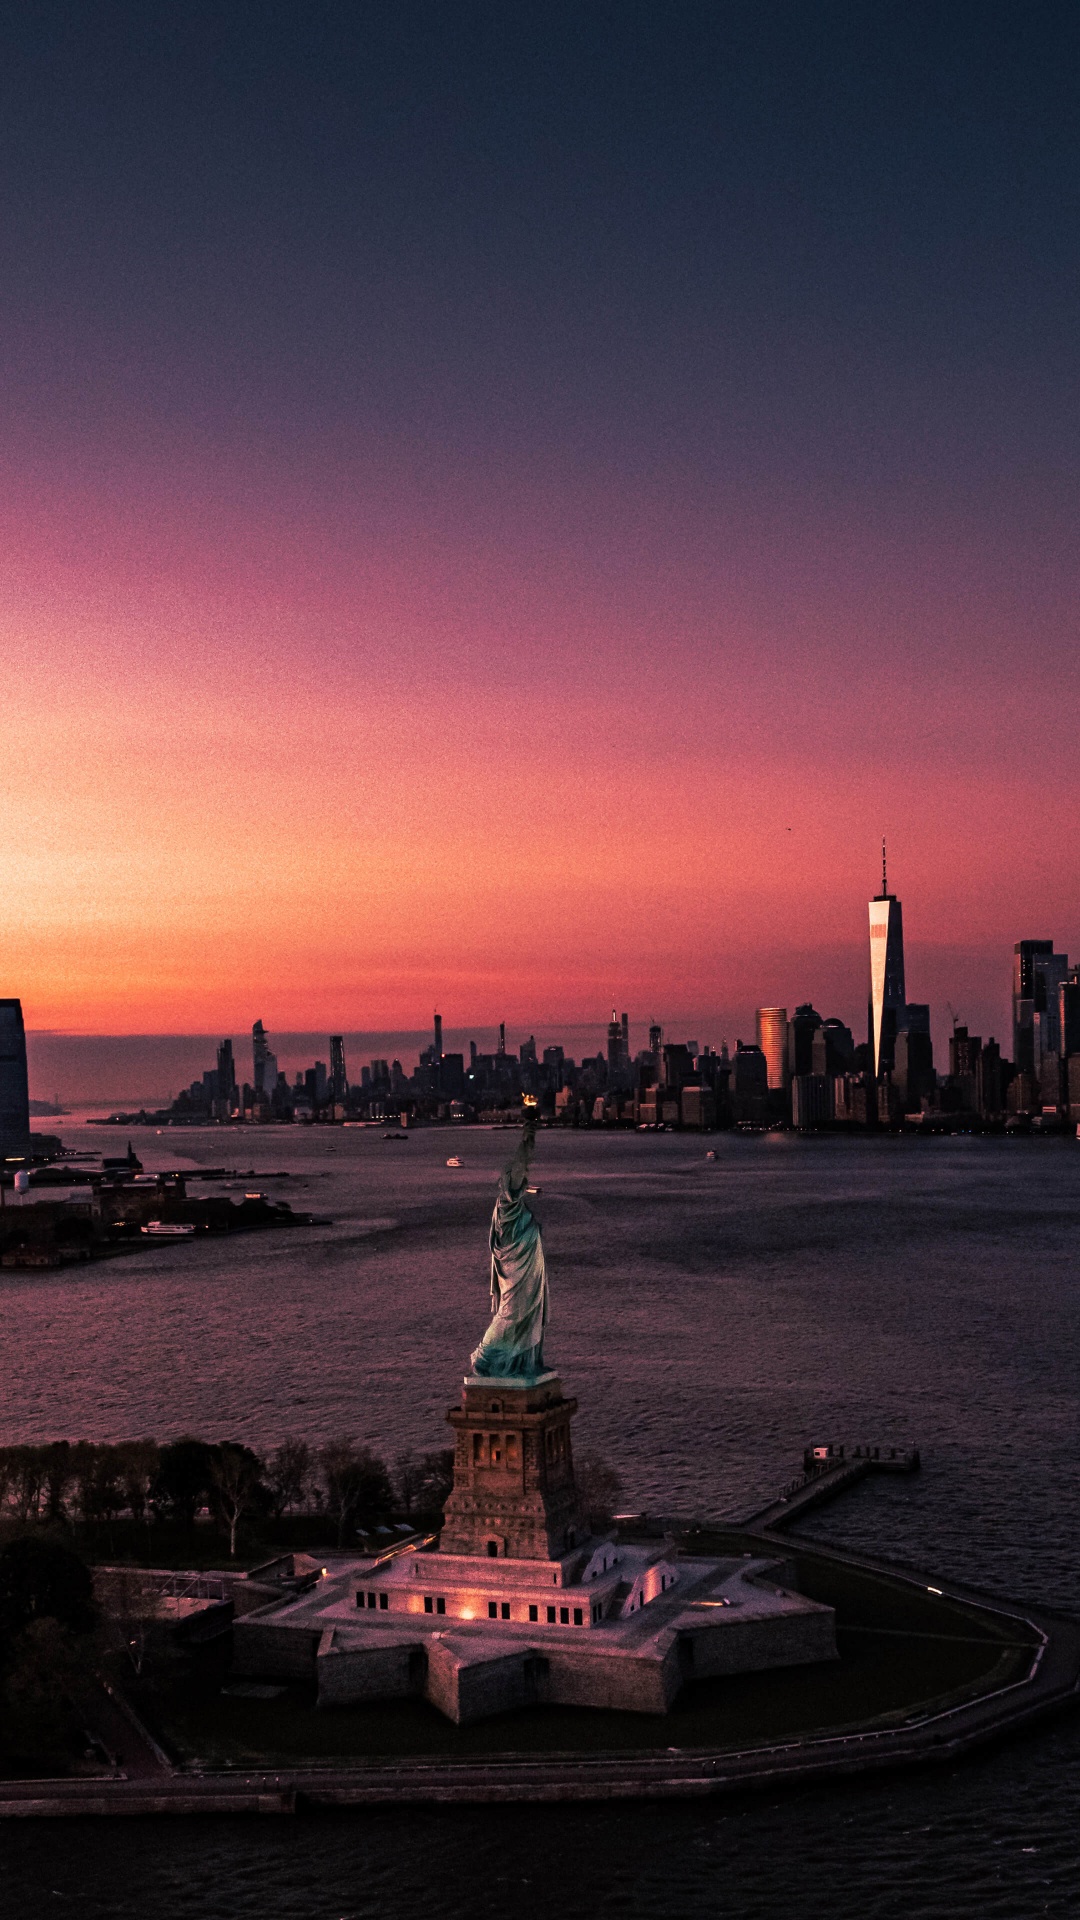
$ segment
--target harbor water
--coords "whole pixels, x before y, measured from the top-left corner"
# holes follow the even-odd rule
[[[574,1443],[618,1465],[627,1507],[715,1516],[748,1509],[793,1477],[807,1441],[920,1445],[924,1471],[915,1479],[872,1478],[804,1522],[805,1531],[964,1578],[991,1591],[1079,1611],[1080,1145],[1070,1140],[651,1136],[564,1132],[540,1135],[534,1169],[553,1294],[548,1356],[580,1403]],[[723,1916],[847,1920],[999,1914],[1005,1920],[1080,1913],[1080,1717],[946,1770],[707,1803],[380,1812],[284,1820],[13,1824],[1,1835],[0,1913],[396,1920],[407,1915]],[[326,1225],[143,1247],[88,1268],[0,1274],[4,1439],[202,1435],[270,1447],[286,1434],[363,1439],[387,1455],[446,1444],[445,1414],[488,1314],[486,1236],[496,1176],[514,1141],[500,1130],[420,1131],[406,1141],[385,1141],[380,1130],[292,1128],[133,1133],[146,1167],[236,1166],[240,1193],[253,1187],[326,1220]],[[128,1136],[63,1124],[67,1144],[122,1152]]]

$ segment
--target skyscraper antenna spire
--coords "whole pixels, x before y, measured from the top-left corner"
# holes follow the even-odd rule
[[[886,841],[883,835],[882,844],[882,898],[886,897],[888,892],[887,883],[886,852]]]

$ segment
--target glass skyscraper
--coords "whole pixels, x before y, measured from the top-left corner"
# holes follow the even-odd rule
[[[871,994],[870,1001],[870,1032],[875,1077],[879,1077],[894,1065],[896,1035],[902,1025],[906,1001],[902,909],[899,899],[888,892],[883,853],[883,890],[869,904]]]
[[[21,1002],[17,999],[0,999],[0,1158],[27,1156],[30,1146],[30,1124],[26,1044]]]

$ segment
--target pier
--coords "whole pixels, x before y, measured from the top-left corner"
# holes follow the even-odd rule
[[[804,1452],[803,1472],[767,1504],[729,1517],[729,1524],[733,1524],[776,1531],[792,1524],[809,1510],[831,1499],[863,1478],[876,1473],[913,1473],[920,1468],[920,1455],[917,1446],[837,1445],[829,1443],[808,1446]]]

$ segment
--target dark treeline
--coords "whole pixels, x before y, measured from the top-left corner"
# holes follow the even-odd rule
[[[357,1532],[395,1520],[437,1524],[452,1483],[452,1450],[400,1455],[392,1472],[377,1452],[341,1437],[317,1446],[288,1435],[266,1455],[235,1441],[212,1442],[186,1435],[162,1446],[149,1439],[113,1443],[61,1442],[0,1447],[0,1518],[23,1528],[45,1525],[90,1537],[110,1533],[119,1521],[146,1531],[151,1542],[155,1527],[177,1524],[190,1531],[204,1514],[228,1540],[230,1555],[235,1556],[240,1532],[267,1533],[293,1517],[321,1523],[319,1530],[341,1547],[354,1543]]]

